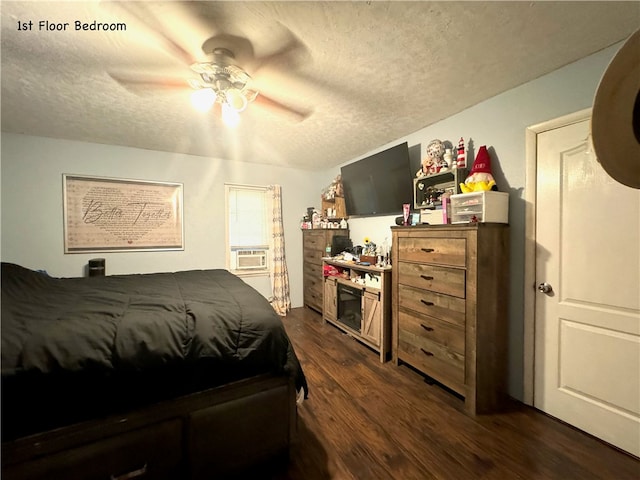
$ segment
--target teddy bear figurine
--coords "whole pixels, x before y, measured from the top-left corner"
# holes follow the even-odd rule
[[[420,178],[431,174],[436,172],[435,168],[436,166],[434,162],[433,158],[427,156],[421,160],[421,167],[416,173],[416,177]]]

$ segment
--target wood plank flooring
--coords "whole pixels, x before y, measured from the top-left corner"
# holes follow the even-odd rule
[[[320,315],[306,308],[297,308],[283,320],[307,377],[310,389],[309,397],[298,408],[298,435],[287,467],[273,473],[273,479],[377,479],[421,480],[436,479],[569,479],[640,480],[640,461],[574,428],[516,401],[505,413],[470,417],[463,413],[463,400],[440,386],[427,384],[419,373],[405,366],[395,366],[393,362],[381,363],[376,353],[336,328],[323,322]]]

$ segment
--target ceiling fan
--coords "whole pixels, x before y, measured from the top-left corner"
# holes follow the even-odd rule
[[[127,88],[137,91],[141,89],[192,89],[191,100],[193,107],[201,111],[208,111],[212,109],[220,113],[224,123],[229,126],[236,126],[240,119],[240,114],[251,102],[298,121],[302,121],[311,114],[311,110],[291,106],[278,101],[260,92],[253,78],[241,64],[246,64],[253,73],[258,72],[268,65],[278,67],[285,65],[292,66],[304,48],[303,44],[287,29],[289,40],[273,53],[260,57],[255,55],[251,41],[244,37],[222,33],[213,36],[204,41],[201,48],[204,55],[192,56],[183,46],[164,30],[160,21],[145,7],[143,2],[108,2],[110,7],[116,7],[128,17],[134,19],[143,26],[166,51],[190,68],[191,76],[183,78],[154,77],[108,72],[112,78]]]

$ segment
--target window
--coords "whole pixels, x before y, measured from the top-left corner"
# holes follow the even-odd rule
[[[263,274],[269,273],[269,227],[268,216],[267,187],[226,184],[225,189],[227,220],[227,269],[238,275]]]

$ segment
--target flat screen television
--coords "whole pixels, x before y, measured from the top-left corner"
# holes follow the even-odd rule
[[[412,204],[413,194],[413,185],[408,146],[405,142],[347,165],[341,167],[341,177],[343,185],[347,216],[402,215],[402,208],[404,203]]]

